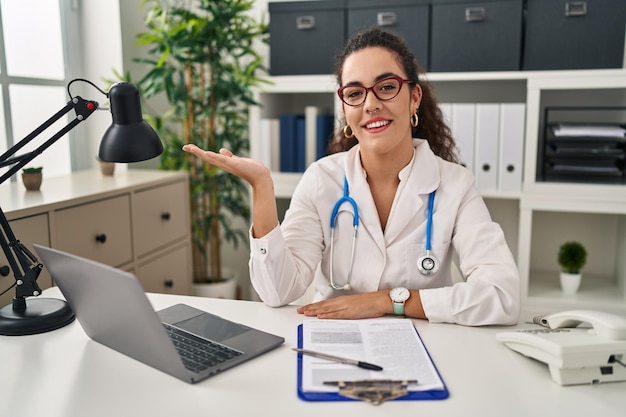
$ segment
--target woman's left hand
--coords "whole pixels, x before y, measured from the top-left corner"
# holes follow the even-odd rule
[[[392,312],[392,304],[389,295],[389,290],[381,290],[381,291],[359,294],[346,295],[306,305],[298,308],[297,312],[309,317],[316,317],[322,319],[359,319],[380,317],[384,315]]]

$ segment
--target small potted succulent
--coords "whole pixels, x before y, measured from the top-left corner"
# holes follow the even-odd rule
[[[560,246],[558,254],[558,262],[561,268],[560,281],[563,292],[567,294],[573,294],[577,292],[581,281],[581,271],[586,262],[587,252],[585,248],[581,243],[574,241],[569,241]]]
[[[22,171],[22,180],[24,185],[26,189],[31,191],[35,191],[39,190],[42,182],[42,173],[43,167],[32,167],[28,168],[24,168]]]

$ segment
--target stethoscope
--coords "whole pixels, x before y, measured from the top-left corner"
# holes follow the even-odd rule
[[[336,290],[347,290],[351,288],[349,283],[352,273],[358,225],[358,207],[356,201],[349,196],[349,185],[345,176],[344,181],[343,195],[336,203],[332,211],[330,225],[331,231],[330,254],[330,286]],[[345,285],[341,286],[335,283],[333,274],[334,256],[334,238],[336,219],[340,208],[344,203],[348,203],[352,205],[353,211],[353,232],[351,252],[350,263]],[[434,205],[435,191],[432,191],[429,195],[426,235],[426,253],[418,258],[417,262],[417,266],[420,273],[427,276],[434,274],[438,271],[440,263],[438,259],[431,253],[431,239]]]

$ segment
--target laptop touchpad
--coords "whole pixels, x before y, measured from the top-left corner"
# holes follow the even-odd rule
[[[218,342],[226,340],[249,330],[246,326],[223,319],[218,316],[213,315],[209,313],[205,313],[195,317],[175,323],[172,323],[176,326],[204,338]]]

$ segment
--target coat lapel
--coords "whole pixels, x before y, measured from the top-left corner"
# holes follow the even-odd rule
[[[360,226],[359,233],[365,232],[370,234],[383,254],[386,247],[401,235],[405,227],[411,223],[415,224],[416,218],[425,219],[426,213],[421,212],[426,209],[425,203],[428,199],[428,194],[437,189],[440,179],[440,174],[437,159],[425,140],[414,139],[415,156],[410,168],[406,173],[395,197],[384,235],[380,223],[377,211],[364,173],[361,165],[357,146],[350,150],[350,154],[346,161],[346,172],[350,189],[350,193],[357,201],[359,210]]]

